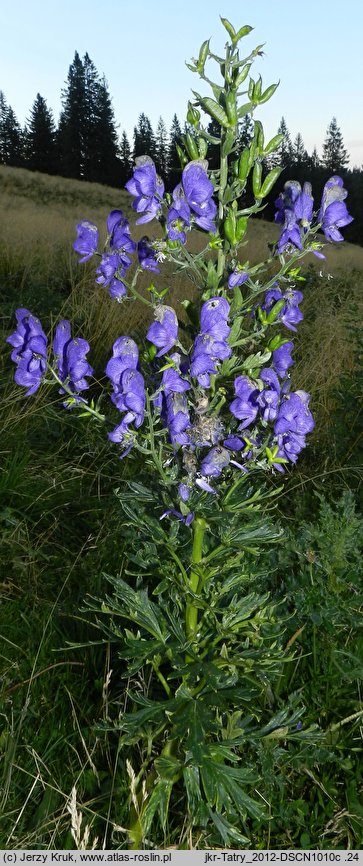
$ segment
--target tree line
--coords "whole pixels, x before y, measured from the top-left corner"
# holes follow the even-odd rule
[[[182,127],[175,114],[169,132],[160,116],[155,132],[146,113],[140,113],[131,143],[124,129],[119,136],[110,94],[105,77],[100,75],[87,52],[82,59],[76,51],[61,96],[62,107],[58,127],[44,98],[38,92],[24,128],[20,126],[13,110],[0,89],[0,164],[22,167],[37,171],[119,187],[124,185],[130,176],[135,158],[146,153],[154,159],[158,171],[171,191],[179,181],[181,174],[179,154],[185,134],[193,137],[193,128],[188,123]],[[292,141],[285,119],[281,119],[277,132],[282,133],[283,138],[277,152],[266,166],[266,170],[275,165],[283,166],[282,180],[293,178],[303,183],[307,178],[312,182],[314,191],[319,196],[327,178],[333,174],[342,175],[349,193],[350,211],[356,220],[346,230],[347,240],[362,244],[363,210],[363,168],[348,169],[349,157],[335,116],[328,126],[320,158],[315,147],[311,155],[307,152],[300,131]],[[249,145],[253,132],[253,120],[247,115],[240,124],[237,151]],[[218,145],[211,144],[208,152],[209,168],[217,168],[219,164]],[[212,137],[218,137],[220,129],[217,121],[212,120],[207,129]],[[263,213],[264,217],[273,218],[274,194]]]

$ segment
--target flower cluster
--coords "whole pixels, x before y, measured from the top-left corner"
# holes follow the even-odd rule
[[[108,361],[105,371],[113,386],[112,401],[119,411],[125,413],[121,421],[112,432],[108,433],[108,438],[114,442],[125,444],[126,446],[122,456],[126,456],[133,446],[135,439],[129,427],[132,423],[137,430],[142,424],[144,419],[146,398],[145,394],[144,379],[138,369],[139,353],[137,345],[130,337],[125,336],[117,339],[113,345],[113,357]]]
[[[172,479],[177,482],[182,511],[169,510],[164,514],[177,514],[187,523],[191,521],[185,505],[194,490],[217,493],[211,483],[233,466],[246,473],[253,467],[274,468],[283,473],[286,462],[295,463],[314,425],[309,406],[309,395],[302,391],[290,392],[289,370],[292,364],[293,343],[279,333],[265,345],[271,366],[250,368],[231,345],[230,305],[220,283],[201,305],[199,329],[187,349],[180,344],[178,319],[174,309],[158,299],[154,307],[154,319],[145,335],[150,344],[144,360],[149,366],[150,412],[155,414],[151,424],[161,422],[168,438],[158,429],[159,441],[165,449],[165,466],[173,464]],[[207,232],[216,233],[217,208],[213,197],[215,189],[207,173],[208,163],[202,159],[194,159],[184,167],[180,181],[171,195],[166,195],[163,181],[158,177],[153,159],[146,156],[137,159],[132,178],[127,184],[140,225],[158,219],[164,231],[164,240],[152,241],[145,235],[137,243],[132,239],[128,221],[121,210],[111,210],[107,220],[107,241],[102,253],[98,253],[99,235],[97,226],[86,220],[78,224],[74,248],[84,263],[97,254],[100,259],[96,272],[96,283],[107,287],[112,298],[122,300],[127,290],[125,278],[135,252],[140,270],[159,272],[159,263],[178,242],[183,252],[187,231],[195,225]],[[12,358],[17,364],[15,381],[27,388],[27,395],[36,392],[48,368],[60,386],[60,393],[68,395],[63,405],[87,404],[81,395],[88,387],[87,377],[94,372],[85,358],[90,348],[86,340],[72,337],[69,321],[63,320],[57,325],[53,343],[53,368],[47,359],[47,340],[40,323],[28,310],[20,309],[17,313],[17,329],[7,340],[13,347]],[[319,212],[315,215],[310,183],[288,181],[277,200],[275,220],[283,227],[275,252],[304,250],[306,237],[321,228],[328,240],[337,241],[343,239],[338,229],[352,221],[344,202],[347,194],[341,178],[334,176],[325,185]],[[106,373],[112,384],[111,401],[123,417],[108,436],[111,441],[122,445],[122,457],[138,442],[137,432],[144,423],[146,412],[146,391],[137,345],[130,336],[116,339]],[[284,326],[294,333],[303,316],[299,306],[304,297],[292,284],[286,289],[279,288],[279,277],[253,311],[253,318],[260,320],[263,334],[269,326]],[[234,259],[225,261],[223,279],[232,292],[248,281],[253,298],[258,284],[253,288],[253,272]],[[149,454],[150,444],[147,432],[141,431],[142,451]],[[219,394],[217,378],[223,375],[223,389]],[[230,363],[221,369],[221,364],[229,359]]]
[[[275,221],[283,226],[279,240],[276,246],[276,253],[283,253],[291,245],[299,250],[303,249],[303,239],[312,224],[314,203],[310,183],[305,182],[302,189],[298,181],[287,181],[282,192],[275,202],[276,208]],[[344,188],[342,178],[333,175],[326,183],[323,192],[321,204],[317,217],[317,226],[321,228],[327,240],[332,241],[340,241],[344,238],[338,230],[347,225],[354,219],[349,214],[344,201],[347,196],[347,192]],[[314,251],[317,256],[325,258],[321,253]]]
[[[186,165],[182,173],[182,182],[175,187],[172,196],[172,205],[168,208],[167,223],[167,232],[170,240],[179,240],[182,244],[186,243],[185,229],[191,225],[192,218],[196,225],[208,232],[215,233],[216,229],[214,221],[217,209],[213,198],[214,188],[207,174],[208,163],[203,160],[194,160]]]
[[[216,374],[218,362],[228,359],[233,352],[227,341],[228,336],[230,332],[230,328],[227,322],[230,306],[227,300],[222,297],[213,297],[202,305],[200,321],[201,328],[193,347],[190,370],[191,376],[196,378],[200,386],[204,388],[210,388],[210,375]]]
[[[158,215],[161,209],[161,204],[165,189],[163,181],[157,176],[155,165],[152,159],[148,156],[141,156],[136,158],[133,176],[126,184],[126,189],[134,198],[132,206],[135,211],[143,215],[136,220],[136,224],[143,224],[148,222]]]
[[[17,367],[14,378],[17,384],[27,388],[25,397],[34,394],[38,389],[48,369],[61,386],[59,393],[72,397],[72,402],[67,401],[63,404],[68,408],[83,400],[77,395],[90,387],[85,377],[92,375],[93,371],[85,357],[90,349],[88,342],[82,338],[71,339],[71,327],[68,320],[61,320],[58,324],[55,331],[52,348],[55,364],[54,369],[48,360],[48,348],[47,339],[39,319],[35,318],[27,309],[21,308],[16,311],[16,316],[18,324],[16,330],[7,340],[14,348],[10,358],[16,363]]]
[[[53,352],[56,363],[56,371],[62,383],[66,383],[68,387],[68,393],[71,392],[75,397],[76,402],[82,401],[77,395],[90,387],[85,377],[93,374],[93,369],[86,360],[86,356],[90,349],[89,343],[84,338],[78,338],[72,339],[71,334],[71,327],[68,320],[61,320],[56,328],[53,343]],[[64,394],[64,388],[61,388],[59,393]],[[68,407],[69,403],[64,403]]]
[[[282,293],[280,289],[277,287],[266,292],[264,301],[261,305],[261,308],[268,316],[275,308],[276,312],[276,321],[280,321],[289,329],[296,332],[296,325],[303,319],[303,315],[299,308],[299,304],[303,301],[303,296],[301,292],[293,289],[289,289]]]
[[[17,327],[13,334],[7,338],[7,342],[14,347],[10,358],[16,363],[17,367],[14,378],[17,384],[27,388],[26,397],[34,394],[38,389],[44,376],[47,366],[47,339],[40,322],[30,311],[24,308],[18,308],[16,312]]]

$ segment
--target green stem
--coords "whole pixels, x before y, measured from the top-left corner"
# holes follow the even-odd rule
[[[75,399],[78,395],[71,391],[67,384],[63,382],[52,367],[48,363],[48,369],[51,374],[56,381],[62,388],[66,394]],[[83,398],[81,398],[81,402],[77,405],[84,411],[94,416],[101,421],[105,421],[105,416],[96,410],[91,408]]]
[[[131,284],[128,284],[128,288],[135,298],[136,298],[144,304],[150,307],[154,307],[153,301],[150,301],[139,293],[136,289],[136,285],[138,278],[139,274],[142,273],[142,269],[138,267],[135,273]]]
[[[196,593],[198,589],[199,579],[199,573],[193,569],[193,565],[200,563],[202,559],[202,555],[204,535],[207,528],[207,522],[202,518],[196,517],[193,523],[193,542],[190,578],[189,585],[192,592]],[[192,638],[196,632],[198,620],[198,610],[193,602],[188,602],[186,608],[186,630],[188,638]]]

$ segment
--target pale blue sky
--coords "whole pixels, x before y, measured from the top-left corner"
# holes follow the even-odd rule
[[[141,111],[146,112],[155,130],[160,114],[169,130],[174,112],[183,123],[191,88],[198,90],[199,81],[184,64],[196,55],[203,40],[211,36],[211,48],[217,53],[222,52],[226,34],[218,16],[227,17],[237,29],[248,22],[255,29],[244,41],[247,53],[258,44],[265,43],[265,54],[253,68],[262,74],[264,85],[280,80],[280,86],[271,101],[261,108],[258,117],[262,120],[267,135],[274,135],[283,115],[293,139],[299,130],[310,153],[315,144],[319,151],[332,117],[336,116],[353,166],[363,164],[363,125],[362,102],[363,80],[363,2],[359,0],[263,0],[248,3],[243,0],[124,0],[0,0],[2,28],[0,59],[0,87],[22,126],[39,91],[58,120],[61,106],[60,94],[76,49],[83,56],[87,50],[100,74],[105,73],[120,133],[125,128],[132,143],[133,128]]]

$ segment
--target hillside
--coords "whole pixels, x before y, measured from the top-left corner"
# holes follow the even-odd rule
[[[127,191],[96,184],[47,175],[22,169],[0,166],[0,242],[14,246],[34,247],[34,245],[69,245],[69,250],[75,236],[75,224],[80,220],[86,218],[97,223],[101,231],[110,209],[121,208],[129,218],[133,215],[130,196]],[[304,265],[311,264],[327,274],[354,268],[363,270],[363,248],[348,243],[325,246],[326,263],[311,255],[304,260]],[[278,226],[260,219],[252,219],[249,224],[246,245],[243,249],[243,259],[255,263],[268,257],[268,244],[276,240],[279,234]],[[134,227],[133,234],[136,239],[146,232],[155,237],[158,233],[158,226],[155,222],[146,226]],[[189,239],[190,249],[194,251],[204,244],[205,234],[194,232]]]

